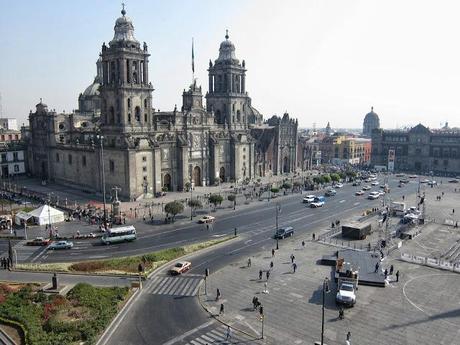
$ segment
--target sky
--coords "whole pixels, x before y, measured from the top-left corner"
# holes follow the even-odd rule
[[[457,102],[460,86],[459,1],[439,1],[409,0],[401,1],[347,0],[233,0],[229,1],[193,0],[171,0],[165,1],[125,0],[127,15],[133,20],[136,39],[148,44],[150,53],[149,76],[154,88],[153,107],[164,111],[173,109],[176,103],[180,109],[182,92],[191,82],[191,40],[195,42],[195,74],[205,93],[208,88],[206,71],[209,61],[217,59],[219,46],[228,28],[231,41],[235,44],[237,58],[245,60],[247,69],[246,86],[253,104],[266,118],[286,112],[299,119],[300,127],[324,127],[329,120],[333,128],[360,128],[364,117],[373,105],[383,128],[398,128],[422,123],[434,129],[448,121],[450,126],[460,126],[460,107]],[[26,122],[30,109],[34,109],[40,98],[53,110],[70,112],[77,107],[78,94],[91,84],[96,73],[96,64],[102,43],[112,40],[115,20],[120,16],[121,5],[118,1],[98,0],[60,1],[56,0],[14,1],[1,0],[3,16],[0,22],[0,88],[3,117],[16,117],[19,123]]]

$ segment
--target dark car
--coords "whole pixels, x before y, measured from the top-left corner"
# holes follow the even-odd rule
[[[275,239],[284,239],[285,237],[289,237],[293,235],[294,233],[294,228],[292,227],[284,227],[286,228],[281,228],[277,230],[274,236]]]

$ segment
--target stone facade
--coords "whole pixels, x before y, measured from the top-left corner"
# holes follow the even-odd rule
[[[227,34],[220,46],[218,59],[209,63],[209,90],[206,95],[206,107],[204,107],[201,87],[194,81],[183,93],[183,103],[181,108],[166,112],[157,111],[153,108],[152,99],[153,86],[148,76],[149,51],[145,42],[141,45],[134,36],[133,24],[123,9],[121,17],[116,20],[114,38],[107,44],[103,44],[97,65],[98,73],[94,82],[79,97],[79,111],[74,114],[57,114],[41,102],[36,107],[36,111],[29,114],[28,157],[31,175],[93,191],[102,191],[102,170],[107,191],[116,186],[121,188],[120,196],[128,200],[151,195],[164,190],[185,190],[188,184],[197,186],[218,184],[222,181],[240,181],[253,178],[271,169],[274,174],[295,171],[296,157],[297,123],[286,114],[282,119],[274,117],[266,124],[270,129],[269,145],[263,148],[264,155],[273,157],[272,167],[266,170],[260,168],[261,161],[256,161],[256,146],[260,157],[261,148],[254,136],[262,124],[262,116],[252,105],[246,89],[246,63],[236,58],[235,47]]]
[[[420,124],[408,130],[374,130],[372,136],[372,148],[371,161],[373,166],[388,166],[388,158],[390,149],[395,151],[394,168],[395,171],[404,171],[422,173],[431,173],[445,175],[456,175],[460,174],[460,131],[446,128],[438,130],[431,130]]]

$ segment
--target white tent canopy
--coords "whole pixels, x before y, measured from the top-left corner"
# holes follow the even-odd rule
[[[65,221],[63,212],[56,209],[47,205],[44,205],[40,207],[28,213],[28,214],[34,218],[35,223],[40,224],[38,225],[52,224]]]
[[[33,217],[29,214],[25,212],[21,211],[19,211],[15,216],[15,223],[18,225],[22,225],[23,223],[21,222],[26,222]]]

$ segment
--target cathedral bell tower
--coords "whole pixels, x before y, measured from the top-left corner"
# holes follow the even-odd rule
[[[240,63],[235,54],[235,46],[229,39],[228,30],[224,40],[221,44],[219,50],[219,55],[214,64],[210,61],[208,70],[209,74],[209,90],[206,96],[207,102],[207,110],[215,112],[216,121],[220,124],[226,124],[230,129],[235,130],[246,129],[248,125],[248,115],[251,101],[245,89],[245,62]]]
[[[109,140],[111,132],[116,137],[119,133],[140,132],[147,131],[152,123],[152,93],[153,89],[148,77],[148,50],[145,41],[142,48],[134,36],[134,28],[131,19],[127,16],[123,5],[120,17],[116,20],[113,38],[107,47],[105,42],[102,46],[101,58],[102,76],[100,92],[102,102],[101,107],[101,130]]]

